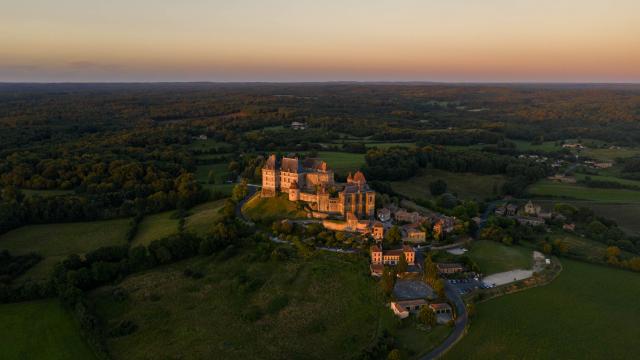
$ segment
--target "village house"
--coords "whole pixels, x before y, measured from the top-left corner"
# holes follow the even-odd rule
[[[551,181],[563,183],[574,184],[577,182],[576,178],[572,176],[566,176],[562,174],[555,174],[557,175],[550,176],[546,179],[552,180]]]
[[[521,225],[534,226],[540,226],[545,224],[545,220],[541,218],[537,217],[521,216],[517,216],[513,218]]]
[[[424,217],[419,213],[415,211],[411,212],[409,212],[404,209],[400,208],[394,213],[394,217],[397,222],[416,223],[420,223],[426,220],[428,220]]]
[[[446,275],[454,274],[457,273],[464,272],[466,269],[464,265],[459,263],[437,263],[435,264],[439,274]]]
[[[427,301],[423,299],[417,299],[413,300],[395,301],[390,303],[390,307],[396,316],[402,319],[406,318],[412,313],[419,313],[421,309],[425,306],[430,305]]]
[[[291,123],[291,128],[294,130],[305,130],[306,128],[306,123],[304,123],[295,121]]]
[[[380,209],[377,211],[377,215],[378,219],[382,222],[387,222],[391,220],[391,211],[390,209],[385,207],[385,208]]]
[[[428,305],[432,309],[436,316],[437,324],[445,324],[453,319],[453,311],[451,305],[447,303],[432,303]]]
[[[384,250],[376,244],[370,248],[371,264],[370,268],[373,275],[381,275],[385,265],[390,265],[394,266],[398,264],[403,253],[408,265],[415,265],[415,251],[412,247],[405,245],[399,249]]]
[[[420,228],[420,224],[410,224],[402,226],[403,238],[404,241],[414,243],[418,243],[426,241],[426,232]]]
[[[573,223],[566,223],[564,224],[563,225],[563,230],[572,232],[575,231],[575,224]]]

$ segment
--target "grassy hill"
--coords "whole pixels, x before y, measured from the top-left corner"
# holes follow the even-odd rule
[[[41,262],[24,274],[22,278],[44,279],[48,277],[54,265],[70,254],[76,253],[82,254],[103,246],[126,244],[126,234],[129,227],[129,219],[117,219],[117,220],[71,223],[32,225],[22,227],[11,231],[0,236],[0,249],[6,249],[15,254],[22,254],[32,252],[36,252],[45,258]]]
[[[140,245],[147,245],[153,241],[177,233],[179,220],[174,216],[175,210],[165,212],[146,216],[140,224],[132,243],[133,246]],[[220,216],[219,210],[223,207],[224,200],[217,200],[219,201],[208,202],[197,206],[189,210],[189,215],[186,219],[185,226],[187,230],[202,236],[206,234]]]
[[[114,300],[109,287],[97,290],[91,297],[97,301],[99,313],[109,321],[109,327],[123,320],[133,320],[139,328],[133,335],[109,339],[109,345],[116,359],[178,358],[186,355],[190,358],[250,358],[271,359],[294,358],[319,359],[350,358],[357,354],[371,342],[378,329],[378,319],[382,311],[388,312],[361,258],[324,254],[307,261],[277,262],[260,262],[241,256],[225,261],[199,258],[129,277],[117,286],[129,294],[125,301]],[[205,275],[200,280],[184,277],[183,272],[188,267]]]
[[[492,274],[517,269],[531,269],[532,265],[532,250],[526,248],[521,246],[508,246],[492,241],[474,241],[468,255],[479,267],[484,274]]]
[[[430,183],[439,179],[443,180],[448,184],[448,192],[457,193],[459,197],[466,199],[475,199],[482,200],[488,197],[495,196],[494,192],[494,188],[499,191],[505,181],[505,177],[501,175],[485,175],[465,173],[454,173],[436,169],[426,169],[419,175],[411,178],[407,180],[391,182],[393,190],[407,197],[414,198],[428,199],[432,198],[429,187]]]
[[[564,269],[557,279],[549,285],[502,297],[477,305],[478,315],[473,321],[468,334],[446,355],[444,359],[493,359],[497,358],[512,359],[634,359],[640,351],[640,344],[637,340],[637,321],[640,317],[640,274],[616,269],[573,261],[563,260]]]
[[[242,212],[250,219],[257,222],[270,223],[277,219],[292,218],[305,218],[306,214],[304,211],[298,210],[297,204],[288,200],[288,194],[280,194],[279,196],[271,198],[262,198],[259,196],[255,196],[248,201],[242,208]]]
[[[80,336],[78,327],[70,315],[60,305],[57,299],[0,305],[0,352],[0,356],[3,360],[42,359],[50,360],[83,359],[95,359],[93,352]]]

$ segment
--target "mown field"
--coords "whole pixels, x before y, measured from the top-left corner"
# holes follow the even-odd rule
[[[30,225],[13,230],[0,236],[0,249],[6,249],[15,254],[21,254],[35,252],[41,255],[44,259],[22,276],[22,278],[47,279],[54,265],[70,254],[82,254],[103,246],[114,245],[126,245],[126,236],[129,226],[130,219],[113,220],[89,222]]]
[[[92,295],[100,314],[109,321],[109,327],[123,320],[129,320],[138,324],[138,330],[131,335],[109,339],[109,346],[116,359],[189,358],[215,358],[280,359],[285,358],[330,359],[354,357],[371,342],[378,330],[378,321],[381,313],[387,311],[374,283],[369,276],[363,259],[329,254],[323,254],[309,261],[275,262],[260,262],[241,256],[226,261],[199,258],[129,277],[117,286],[127,293],[126,301],[118,301],[111,296],[112,287],[102,288]],[[182,272],[188,268],[201,272],[204,276],[200,279],[186,278]]]
[[[280,194],[279,196],[271,198],[261,198],[258,194],[252,198],[243,206],[242,211],[245,216],[254,221],[268,224],[278,219],[285,219],[306,218],[306,212],[299,210],[296,203],[288,200],[288,194]]]
[[[564,269],[557,279],[549,285],[502,297],[482,303],[477,306],[478,316],[473,321],[468,334],[446,355],[446,359],[634,359],[640,352],[640,344],[637,340],[637,321],[640,317],[640,274],[616,269],[568,260],[562,260]]]
[[[161,213],[145,216],[139,226],[131,246],[142,245],[147,245],[155,240],[172,235],[177,233],[179,221],[175,215],[175,211],[169,211]],[[220,211],[225,203],[222,199],[217,201],[209,202],[197,206],[189,210],[189,214],[186,218],[185,227],[187,231],[191,231],[201,236],[206,234],[220,216]]]
[[[391,182],[393,190],[405,196],[412,198],[430,199],[432,196],[430,192],[429,184],[434,181],[440,179],[445,181],[448,186],[448,192],[456,193],[461,198],[482,200],[488,197],[495,196],[494,189],[499,191],[506,178],[501,175],[485,175],[466,173],[455,173],[434,169],[426,169],[419,175],[411,178],[407,180]]]
[[[359,170],[361,166],[365,164],[364,154],[349,153],[343,152],[318,152],[318,157],[323,160],[327,162],[328,166],[332,169],[337,173],[342,175],[346,175],[350,172],[354,173]]]
[[[536,196],[544,196],[574,199],[581,200],[586,200],[598,202],[636,203],[640,203],[640,191],[629,190],[625,189],[612,189],[594,188],[573,184],[566,184],[554,182],[547,180],[542,180],[526,188],[529,193]]]
[[[79,329],[69,313],[65,312],[57,299],[46,300],[0,305],[0,359],[8,360],[43,359],[41,360],[95,359],[94,353],[80,336]]]
[[[521,246],[508,246],[492,241],[481,240],[473,242],[471,249],[467,254],[478,266],[483,273],[487,275],[517,269],[532,269],[532,250]]]

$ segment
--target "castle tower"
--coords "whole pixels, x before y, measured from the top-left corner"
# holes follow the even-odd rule
[[[262,186],[261,197],[275,197],[280,186],[280,175],[279,171],[277,167],[277,163],[275,154],[270,155],[262,169]]]
[[[289,201],[293,201],[293,202],[301,200],[300,199],[300,191],[298,185],[296,181],[294,181],[290,184],[289,189],[289,194],[288,192],[289,197]]]

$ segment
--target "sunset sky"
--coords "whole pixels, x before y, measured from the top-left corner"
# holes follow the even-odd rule
[[[224,1],[208,0],[3,0],[0,9],[0,81],[332,81],[337,80],[384,81],[615,82],[640,82],[640,0],[634,0],[361,0],[228,0]]]

